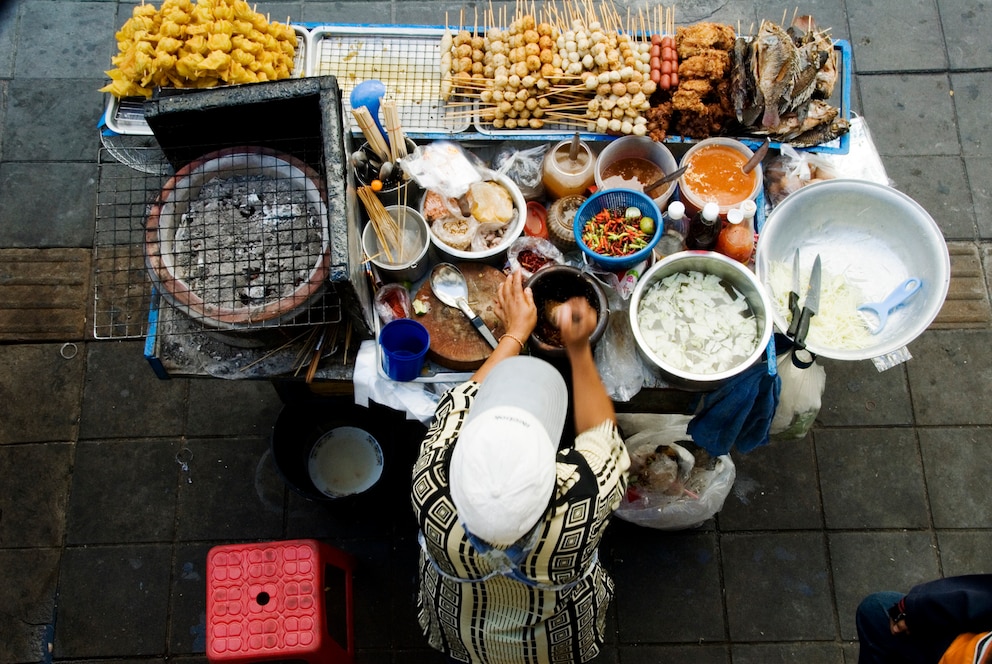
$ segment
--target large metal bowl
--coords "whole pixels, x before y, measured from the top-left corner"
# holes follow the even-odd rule
[[[825,285],[830,275],[841,276],[864,296],[866,302],[880,302],[898,285],[911,276],[923,280],[921,291],[889,316],[886,326],[863,348],[832,347],[807,343],[809,350],[823,357],[841,360],[863,360],[882,356],[906,346],[920,335],[938,314],[946,296],[950,279],[950,261],[945,241],[935,221],[921,206],[906,195],[890,187],[865,181],[838,179],[809,185],[788,196],[768,217],[760,233],[756,253],[756,274],[769,291],[775,326],[782,332],[788,327],[786,307],[782,303],[788,300],[780,281],[769,276],[784,263],[791,267],[795,251],[799,249],[803,275],[808,275],[816,255],[820,254]],[[818,322],[814,315],[810,328]]]
[[[753,273],[740,263],[715,252],[703,251],[686,251],[669,255],[651,267],[638,281],[631,298],[629,311],[630,323],[639,351],[646,364],[668,382],[678,387],[689,390],[706,391],[715,389],[752,366],[764,356],[771,337],[773,327],[770,315],[771,304],[763,288]],[[638,317],[642,299],[647,291],[667,277],[677,273],[690,271],[716,275],[743,295],[758,323],[759,340],[753,352],[736,366],[720,373],[704,374],[687,371],[664,360],[651,349],[640,329]]]

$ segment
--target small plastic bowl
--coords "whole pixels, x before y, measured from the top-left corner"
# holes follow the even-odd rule
[[[576,243],[584,255],[594,264],[609,271],[620,272],[628,269],[648,259],[663,233],[661,213],[654,201],[641,192],[625,189],[611,189],[594,194],[585,201],[575,214],[573,228]],[[582,238],[584,228],[587,222],[603,210],[614,209],[624,211],[629,207],[635,207],[641,210],[643,216],[650,217],[655,220],[655,231],[645,247],[632,254],[624,256],[609,256],[600,254],[586,245]]]

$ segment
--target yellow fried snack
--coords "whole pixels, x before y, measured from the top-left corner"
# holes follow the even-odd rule
[[[224,84],[237,84],[286,78],[292,75],[297,42],[295,30],[289,24],[273,23],[242,0],[163,0],[160,9],[149,3],[134,6],[131,16],[115,34],[119,52],[110,59],[114,68],[106,72],[111,82],[99,90],[118,97],[139,96],[150,97],[154,87],[167,86],[200,88]]]

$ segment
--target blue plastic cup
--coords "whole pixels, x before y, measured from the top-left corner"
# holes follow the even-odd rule
[[[383,350],[383,368],[389,378],[396,381],[409,381],[419,377],[430,343],[429,331],[420,323],[411,319],[401,318],[387,323],[380,332],[379,341]]]

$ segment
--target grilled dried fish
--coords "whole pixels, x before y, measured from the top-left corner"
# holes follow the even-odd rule
[[[832,95],[838,77],[837,64],[837,55],[833,47],[833,43],[827,30],[819,30],[813,17],[809,15],[795,17],[787,32],[799,48],[812,46],[818,53],[821,63],[817,72],[814,93],[816,97],[826,99]]]
[[[731,92],[732,102],[738,122],[745,127],[753,125],[761,114],[763,107],[763,98],[757,98],[760,93],[756,85],[754,66],[754,48],[750,38],[738,37],[735,41],[732,53],[733,64],[731,80]]]
[[[838,117],[829,123],[821,124],[814,128],[797,136],[789,141],[796,148],[803,148],[812,147],[826,143],[846,134],[850,129],[850,123],[843,118]]]
[[[768,128],[776,126],[779,122],[780,113],[789,108],[796,78],[800,68],[798,51],[790,36],[779,26],[769,21],[763,21],[756,39],[755,50],[757,62],[757,87],[764,97],[764,113],[762,119],[762,126]]]

